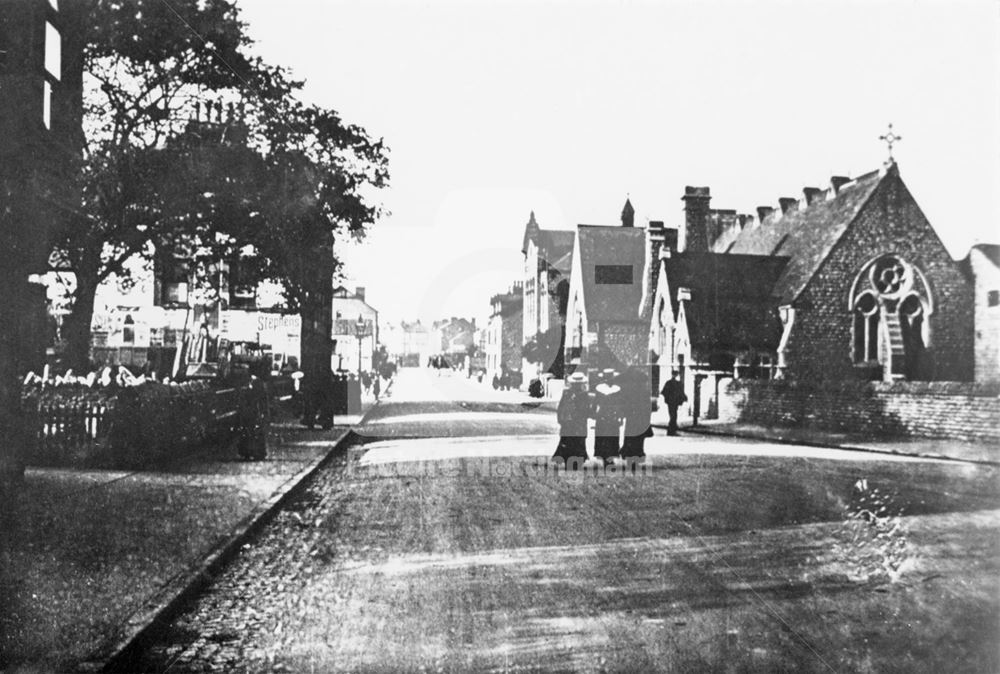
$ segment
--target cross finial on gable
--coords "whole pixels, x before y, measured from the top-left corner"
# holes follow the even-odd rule
[[[902,137],[894,133],[892,123],[889,123],[888,128],[888,132],[885,134],[880,136],[879,139],[887,144],[888,152],[889,154],[887,164],[891,164],[895,162],[892,153],[892,148],[895,143],[901,141]]]

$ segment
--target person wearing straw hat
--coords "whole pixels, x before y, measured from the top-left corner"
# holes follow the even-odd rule
[[[601,376],[602,381],[595,388],[594,412],[595,424],[595,442],[594,451],[595,457],[601,459],[605,466],[611,465],[620,452],[620,435],[622,415],[621,410],[621,388],[617,382],[618,372],[609,368],[604,370]]]
[[[567,469],[578,470],[588,458],[586,447],[587,426],[590,409],[590,399],[586,389],[587,377],[578,371],[566,378],[566,387],[563,391],[557,410],[557,419],[560,426],[560,439],[553,458],[560,463],[565,463]]]

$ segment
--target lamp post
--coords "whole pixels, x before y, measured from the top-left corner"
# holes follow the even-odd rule
[[[362,363],[362,342],[365,330],[365,322],[362,315],[359,314],[355,327],[358,340],[358,380],[361,381]]]

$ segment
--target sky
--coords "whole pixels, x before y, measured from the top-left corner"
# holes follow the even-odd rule
[[[531,211],[542,228],[571,229],[577,224],[618,224],[626,197],[635,205],[637,227],[652,219],[677,227],[684,221],[681,198],[685,185],[710,186],[713,207],[751,212],[784,196],[800,197],[804,186],[828,187],[830,175],[856,176],[879,168],[888,156],[880,137],[890,124],[902,140],[892,149],[903,179],[953,257],[963,257],[975,242],[1000,242],[1000,2],[993,0],[825,1],[497,2],[284,0],[236,0],[258,54],[305,80],[302,98],[331,109],[389,145],[391,184],[379,197],[391,214],[374,224],[363,245],[342,248],[348,287],[362,286],[383,321],[488,316],[490,299],[522,276],[521,238]]]

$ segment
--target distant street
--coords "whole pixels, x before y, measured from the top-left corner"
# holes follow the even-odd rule
[[[538,403],[517,392],[498,392],[461,375],[422,369],[402,369],[387,398],[371,412],[354,447],[337,455],[296,500],[291,502],[144,655],[148,671],[204,671],[228,668],[253,671],[794,671],[817,672],[895,671],[984,672],[1000,670],[996,636],[1000,627],[1000,470],[987,466],[688,435],[650,438],[645,474],[552,473],[545,465],[558,440],[553,403]],[[869,511],[853,525],[846,514]]]

